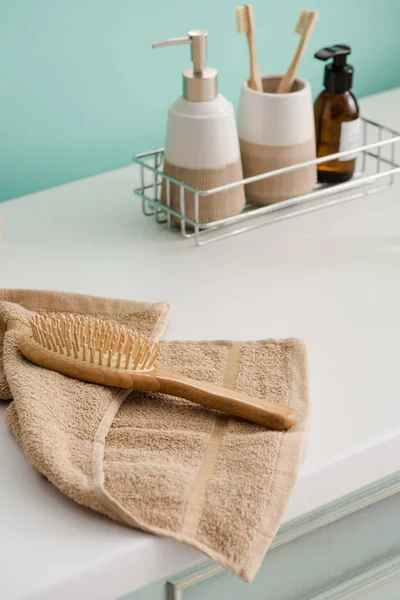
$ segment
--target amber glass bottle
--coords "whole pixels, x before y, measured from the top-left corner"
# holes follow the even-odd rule
[[[351,51],[349,46],[341,45],[337,45],[320,50],[314,56],[322,61],[333,57],[333,62],[325,67],[324,85],[326,89],[317,98],[314,106],[316,142],[317,146],[317,158],[343,151],[354,149],[359,145],[360,122],[359,117],[359,108],[356,99],[350,90],[353,79],[353,68],[346,64],[346,57]],[[346,157],[317,165],[318,180],[323,183],[335,183],[347,181],[353,176],[355,168],[355,158],[352,154]]]

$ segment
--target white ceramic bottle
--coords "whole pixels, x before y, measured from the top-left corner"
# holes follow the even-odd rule
[[[163,172],[197,189],[206,190],[239,180],[243,177],[238,137],[233,107],[231,103],[218,93],[217,78],[217,70],[206,67],[207,45],[207,31],[201,30],[189,31],[188,37],[170,39],[152,45],[156,48],[181,44],[191,44],[193,67],[183,72],[183,94],[171,106],[169,110]],[[240,213],[245,205],[244,187],[241,185],[225,191],[199,197],[199,222],[204,224]],[[171,183],[170,192],[170,205],[176,212],[181,212],[179,186]],[[185,190],[184,211],[189,218],[195,219],[194,194]],[[163,180],[162,202],[166,204],[166,184]]]

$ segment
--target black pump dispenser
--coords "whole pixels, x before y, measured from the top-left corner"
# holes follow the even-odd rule
[[[333,62],[326,65],[324,77],[324,85],[328,92],[342,93],[351,89],[353,82],[353,74],[354,70],[351,65],[346,64],[347,55],[351,53],[351,49],[348,45],[340,44],[336,44],[322,49],[315,54],[315,58],[325,61],[333,57]]]

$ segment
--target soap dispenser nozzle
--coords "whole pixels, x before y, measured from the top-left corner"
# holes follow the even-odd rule
[[[217,71],[206,66],[207,54],[207,40],[208,32],[205,30],[193,30],[188,32],[188,36],[175,38],[170,38],[163,41],[152,44],[153,48],[187,44],[191,45],[191,57],[193,64],[193,69],[188,69],[183,72],[183,97],[188,100],[193,101],[205,101],[212,100],[217,97],[218,93],[217,82]]]
[[[342,93],[351,89],[353,81],[353,67],[347,64],[347,55],[351,54],[351,49],[348,45],[342,44],[337,44],[332,46],[324,48],[315,53],[314,57],[325,62],[330,59],[334,59],[332,63],[328,64],[325,68],[324,85],[328,91],[336,93]]]
[[[193,30],[188,33],[188,36],[175,38],[170,38],[160,42],[152,44],[153,48],[165,47],[166,46],[190,44],[192,46],[191,53],[192,60],[194,64],[194,73],[198,75],[202,74],[206,67],[207,51],[207,40],[208,32],[204,30]]]
[[[346,63],[346,59],[347,55],[351,53],[351,48],[347,45],[341,44],[337,44],[330,47],[326,47],[315,53],[315,58],[325,61],[331,58],[333,59],[333,64],[336,66],[344,66]]]

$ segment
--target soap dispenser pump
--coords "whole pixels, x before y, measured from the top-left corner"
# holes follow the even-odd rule
[[[243,179],[239,144],[233,105],[218,92],[217,70],[206,66],[208,32],[203,30],[192,30],[187,37],[173,38],[154,44],[154,48],[185,44],[191,45],[191,58],[194,66],[183,71],[183,87],[182,94],[169,108],[164,159],[164,173],[197,189],[205,190],[214,188]],[[197,220],[201,223],[208,223],[240,213],[245,205],[244,185],[239,185],[231,189],[199,197],[199,214],[195,214],[194,194],[185,189],[184,213],[187,217]],[[171,208],[180,213],[182,212],[179,185],[170,183],[170,196],[168,200],[166,182],[163,178],[162,199],[163,204],[170,203]]]
[[[325,65],[324,84],[325,89],[317,98],[314,106],[317,158],[340,152],[356,149],[360,143],[360,128],[359,109],[356,98],[351,92],[354,68],[346,62],[351,49],[348,45],[338,44],[330,47],[323,48],[314,55],[318,60],[326,61],[333,58],[333,62]],[[328,183],[335,183],[347,181],[352,177],[355,169],[355,155],[351,154],[341,158],[317,165],[318,181]]]

